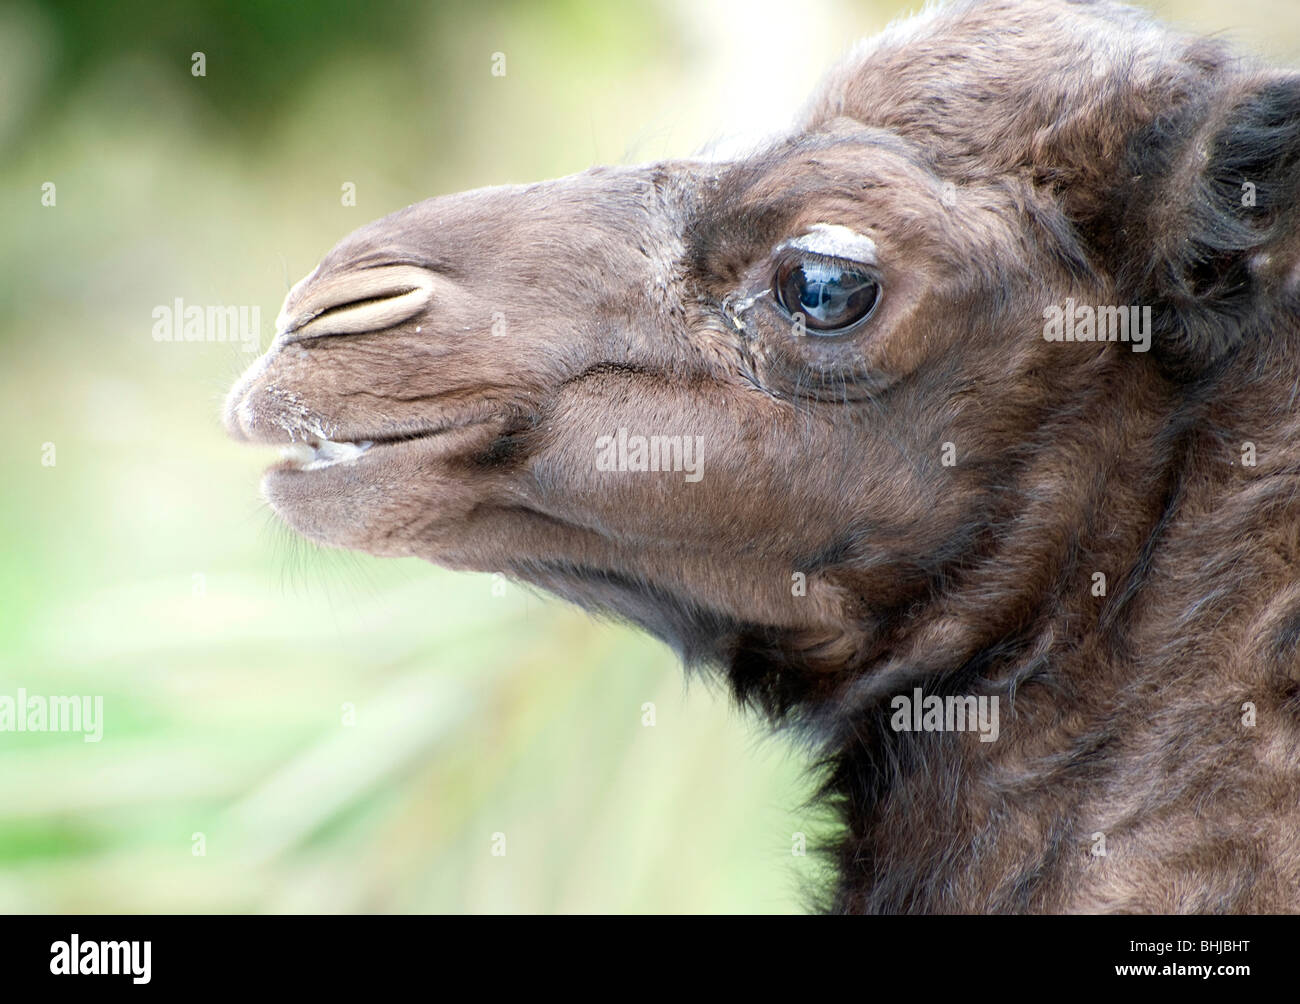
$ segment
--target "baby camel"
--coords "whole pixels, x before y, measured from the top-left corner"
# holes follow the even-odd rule
[[[727,679],[737,698],[813,743],[824,767],[824,798],[842,820],[829,909],[840,911],[1295,911],[1300,903],[1300,201],[1300,75],[1249,66],[1216,42],[1179,36],[1111,2],[991,0],[937,7],[865,44],[832,74],[798,126],[746,158],[598,168],[556,181],[436,197],[352,233],[287,295],[274,344],[232,390],[224,418],[237,439],[289,447],[262,487],[275,511],[310,539],[382,555],[416,555],[453,568],[499,571],[639,625]]]

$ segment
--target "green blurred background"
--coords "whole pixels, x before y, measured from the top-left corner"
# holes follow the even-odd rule
[[[266,454],[227,442],[217,416],[226,389],[252,357],[233,344],[155,342],[152,309],[169,303],[259,305],[265,347],[283,294],[348,230],[428,195],[694,152],[777,128],[798,110],[821,71],[853,42],[909,9],[894,2],[616,2],[276,3],[187,1],[135,3],[0,3],[0,423],[0,693],[103,695],[104,739],[92,745],[71,734],[0,733],[0,912],[796,911],[819,878],[817,858],[792,855],[793,833],[818,834],[800,755],[730,709],[715,688],[685,681],[671,653],[657,643],[491,577],[320,550],[281,529],[256,493]],[[1222,30],[1279,62],[1300,66],[1300,12],[1292,0],[1187,1],[1154,5],[1165,17],[1205,31]],[[206,77],[190,75],[194,51],[206,54]],[[506,54],[506,76],[491,75],[494,52]],[[40,204],[45,182],[56,184],[56,206]],[[345,182],[356,185],[356,206],[341,205]]]

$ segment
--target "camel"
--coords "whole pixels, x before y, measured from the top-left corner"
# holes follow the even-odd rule
[[[830,853],[837,875],[821,906],[834,913],[1287,912],[1300,910],[1300,236],[1300,75],[1254,65],[1221,42],[1182,35],[1109,0],[967,0],[929,8],[859,46],[830,74],[797,123],[745,155],[592,169],[563,179],[432,197],[354,231],[286,295],[274,342],[231,391],[223,420],[236,439],[285,449],[261,489],[290,527],[322,544],[506,575],[650,632],[726,683],[737,701],[807,745],[822,777],[820,798],[840,822]]]

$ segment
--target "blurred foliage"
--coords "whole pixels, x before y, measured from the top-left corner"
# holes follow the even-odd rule
[[[462,19],[471,4],[460,2],[433,6],[413,0],[396,0],[381,4],[362,4],[345,0],[315,0],[307,10],[301,4],[245,0],[174,0],[165,4],[115,4],[94,0],[53,0],[43,7],[57,33],[57,59],[53,62],[50,85],[35,113],[53,114],[73,91],[114,61],[138,55],[169,54],[164,85],[181,87],[190,73],[190,50],[202,50],[212,61],[212,73],[202,97],[220,114],[223,109],[238,110],[245,126],[280,109],[318,68],[361,53],[406,59],[418,55],[420,38],[408,28],[426,12],[438,21]],[[227,66],[239,72],[221,72]]]
[[[593,163],[689,154],[727,128],[778,123],[800,105],[817,73],[853,42],[900,13],[897,4],[828,0],[796,9],[776,2],[522,3],[177,2],[124,4],[57,1],[0,5],[0,424],[0,533],[0,693],[103,695],[106,732],[98,745],[74,735],[0,733],[0,911],[789,911],[819,878],[816,860],[791,855],[793,833],[818,831],[801,805],[811,789],[797,753],[732,712],[712,688],[684,684],[674,657],[655,642],[511,586],[496,597],[491,577],[452,574],[426,565],[316,550],[279,527],[255,493],[264,455],[226,441],[217,417],[224,391],[253,357],[228,344],[154,342],[151,310],[172,302],[259,305],[264,345],[284,290],[350,229],[401,206],[440,192],[577,171]],[[1297,42],[1295,13],[1260,1],[1234,5],[1231,22],[1276,55]],[[1227,26],[1229,14],[1206,3],[1175,7],[1204,28]],[[190,76],[193,51],[207,54],[207,77]],[[506,77],[488,72],[495,51],[508,55]],[[357,206],[340,205],[342,183],[357,185]],[[45,182],[57,184],[57,206],[40,205]],[[496,832],[507,834],[506,857],[489,853]],[[47,442],[57,449],[55,467],[40,463]],[[656,705],[656,725],[641,724],[646,702]]]

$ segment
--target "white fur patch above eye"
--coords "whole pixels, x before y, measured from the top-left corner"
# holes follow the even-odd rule
[[[782,243],[780,249],[795,249],[866,264],[877,264],[877,249],[873,239],[842,225],[818,223],[813,225],[806,234]]]

